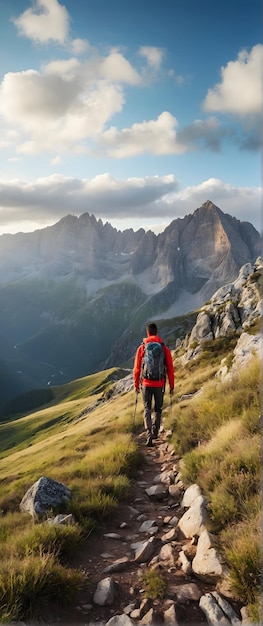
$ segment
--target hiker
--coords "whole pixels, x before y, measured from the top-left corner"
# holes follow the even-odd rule
[[[147,325],[147,336],[137,350],[134,363],[133,375],[134,379],[134,387],[137,394],[141,388],[144,406],[144,425],[147,432],[146,446],[153,446],[152,439],[157,438],[160,427],[162,414],[163,400],[167,373],[170,389],[170,394],[173,395],[174,385],[174,369],[171,352],[158,335],[158,330],[156,324],[152,322]],[[154,414],[152,420],[152,401],[154,398]]]

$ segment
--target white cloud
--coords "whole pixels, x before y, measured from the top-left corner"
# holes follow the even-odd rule
[[[98,140],[100,144],[110,157],[121,158],[133,156],[145,153],[150,153],[158,155],[167,154],[182,153],[185,149],[183,145],[176,141],[176,130],[177,122],[176,118],[166,111],[160,114],[156,120],[151,120],[133,124],[130,128],[125,128],[120,131],[113,127],[103,133]]]
[[[79,64],[73,60],[66,62],[60,62],[49,64],[47,73],[41,74],[34,70],[28,70],[23,72],[6,74],[0,88],[1,103],[0,108],[2,114],[8,123],[20,128],[26,136],[22,142],[18,144],[17,151],[29,154],[36,154],[45,151],[70,151],[78,153],[84,149],[82,142],[99,134],[113,114],[121,111],[124,99],[121,87],[105,79],[94,81],[88,77],[83,79],[84,67],[79,72]]]
[[[137,70],[116,47],[104,56],[84,39],[69,40],[69,16],[65,7],[56,0],[33,0],[33,7],[25,11],[15,22],[21,33],[34,40],[44,43],[50,40],[64,44],[76,55],[87,52],[86,58],[80,60],[75,56],[64,59],[53,59],[39,70],[29,69],[19,72],[10,72],[5,75],[0,86],[0,112],[4,122],[19,134],[13,143],[17,154],[35,155],[47,152],[56,159],[64,154],[107,156],[121,159],[143,154],[162,155],[182,154],[189,151],[204,149],[219,150],[225,138],[229,138],[242,149],[258,149],[261,135],[254,122],[238,131],[226,126],[213,117],[203,120],[195,120],[184,128],[180,128],[176,117],[168,111],[162,111],[157,118],[134,122],[130,127],[119,128],[112,125],[112,118],[123,111],[126,97],[125,87],[143,87],[158,74],[165,56],[165,50],[152,46],[140,46],[139,53],[144,61],[144,66]],[[203,109],[246,114],[258,111],[261,104],[260,74],[263,45],[253,47],[250,54],[244,50],[235,61],[230,61],[222,71],[222,81],[207,93]],[[3,128],[1,140],[3,149],[10,147],[12,140],[5,137]],[[170,69],[168,73],[173,82],[184,80]]]
[[[50,62],[43,67],[43,75],[51,75],[61,77],[65,80],[72,80],[80,74],[82,70],[81,71],[82,66],[79,60],[74,57],[64,60],[58,59],[60,60],[54,60]]]
[[[156,120],[151,120],[133,124],[130,128],[125,128],[118,132],[117,127],[112,127],[101,134],[98,138],[98,142],[109,157],[120,158],[120,159],[147,153],[158,155],[177,154],[182,154],[186,152],[208,148],[213,151],[219,151],[225,137],[236,138],[236,130],[231,127],[225,127],[221,126],[217,118],[211,117],[204,120],[197,119],[187,126],[182,129],[178,128],[178,123],[176,118],[168,112],[165,111],[160,114]]]
[[[21,198],[21,207],[29,205],[41,210],[46,207],[47,197],[54,200],[54,206],[67,206],[67,210],[76,209],[80,203],[87,201],[94,203],[100,214],[104,212],[105,199],[108,209],[112,215],[118,214],[121,206],[121,212],[126,211],[138,204],[142,205],[157,200],[176,188],[177,184],[173,175],[157,176],[151,176],[143,178],[134,177],[123,180],[114,178],[111,174],[106,173],[96,176],[92,179],[76,179],[57,174],[37,179],[34,183],[17,180],[11,181],[0,180],[0,196],[2,206],[16,206],[17,197]],[[50,211],[54,210],[50,206]]]
[[[89,43],[87,40],[79,38],[76,38],[70,42],[71,49],[73,54],[76,55],[82,54],[88,50],[90,46],[89,47]]]
[[[101,56],[93,49],[90,57],[82,62],[75,57],[50,61],[40,72],[32,68],[21,72],[10,72],[5,75],[0,86],[0,112],[7,123],[19,129],[24,135],[17,144],[17,153],[37,154],[46,151],[84,153],[89,149],[85,141],[93,139],[104,130],[111,117],[122,110],[124,102],[123,85],[139,85],[141,81],[140,76],[125,57],[116,50],[111,51],[107,56]]]
[[[18,123],[26,129],[31,129],[40,123],[43,119],[47,121],[62,116],[74,101],[76,89],[72,89],[72,84],[64,80],[62,76],[46,75],[42,75],[35,70],[29,70],[16,73],[11,72],[6,74],[1,86],[1,111],[7,120],[14,124]]]
[[[243,116],[260,114],[262,110],[262,75],[263,45],[259,44],[254,46],[250,52],[244,50],[239,53],[237,60],[229,62],[226,66],[221,68],[221,82],[217,84],[214,88],[209,90],[203,104],[204,111],[214,111],[227,112]]]
[[[150,66],[156,70],[158,70],[160,67],[162,63],[164,55],[164,51],[160,48],[155,47],[151,46],[141,46],[139,50],[139,54],[144,57],[149,65]]]
[[[51,164],[52,166],[56,166],[60,164],[61,162],[61,157],[58,155],[51,160]]]
[[[65,7],[61,5],[55,0],[35,0],[32,8],[26,10],[17,18],[13,20],[21,35],[23,35],[37,42],[44,43],[52,40],[61,44],[64,44],[68,33],[69,25],[69,16]]]
[[[261,192],[259,188],[242,187],[238,188],[213,177],[195,186],[191,186],[180,190],[173,175],[132,178],[125,180],[116,179],[109,174],[99,175],[92,179],[75,179],[55,174],[46,178],[37,179],[34,183],[18,180],[0,181],[0,221],[2,225],[0,232],[16,232],[20,229],[27,231],[53,224],[68,213],[79,215],[85,211],[101,219],[118,221],[119,229],[123,224],[123,229],[136,223],[136,228],[152,224],[155,231],[160,230],[160,223],[168,222],[191,213],[209,199],[225,212],[242,221],[249,221],[259,230],[261,229],[260,216]]]
[[[169,193],[178,187],[173,175],[132,178],[125,180],[119,180],[108,174],[99,175],[91,179],[79,180],[55,174],[48,177],[38,179],[32,183],[19,180],[0,180],[0,221],[2,225],[1,232],[10,232],[10,224],[19,222],[21,226],[22,216],[27,230],[27,222],[34,223],[36,229],[40,223],[47,225],[56,221],[68,213],[74,213],[78,215],[86,211],[94,214],[98,217],[110,219],[111,217],[124,219],[131,214],[140,217],[149,210],[153,214],[159,215],[160,210],[158,205],[159,201]]]
[[[101,76],[107,78],[113,82],[124,83],[132,85],[137,85],[142,81],[139,75],[134,69],[129,62],[124,56],[114,49],[107,57],[103,59],[100,65],[100,72]]]

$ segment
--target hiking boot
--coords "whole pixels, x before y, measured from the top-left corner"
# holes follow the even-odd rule
[[[152,436],[150,435],[148,435],[146,442],[146,446],[151,447],[153,446],[152,440]]]
[[[152,430],[152,438],[155,439],[158,437],[158,430],[156,425],[154,423]]]

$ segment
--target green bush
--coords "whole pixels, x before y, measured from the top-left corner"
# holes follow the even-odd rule
[[[59,561],[64,563],[68,561],[74,554],[83,541],[83,532],[79,525],[49,525],[46,522],[26,529],[24,533],[16,534],[10,544],[13,554],[20,558],[24,558],[29,555],[50,554],[54,554]]]
[[[147,599],[155,600],[164,598],[166,590],[166,582],[158,571],[153,568],[143,573],[141,579],[143,584],[145,588],[144,594]]]
[[[70,569],[66,569],[56,562],[55,556],[48,552],[48,554],[36,556],[31,555],[22,560],[18,559],[12,559],[8,562],[4,561],[0,565],[0,620],[3,624],[7,621],[23,619],[33,619],[40,618],[41,614],[41,608],[46,599],[50,601],[57,600],[63,603],[67,603],[71,602],[75,594],[82,586],[84,582],[83,575],[76,571]]]
[[[101,523],[113,514],[117,507],[117,501],[112,494],[107,494],[100,487],[95,490],[95,481],[88,493],[87,489],[85,493],[80,490],[74,491],[71,506],[71,511],[77,521],[86,532],[91,530],[97,523]]]
[[[260,513],[254,519],[250,519],[248,523],[243,523],[231,530],[222,537],[222,544],[224,541],[224,553],[230,568],[230,574],[229,576],[232,588],[237,598],[248,606],[251,619],[259,624],[260,622],[260,602],[261,580],[261,561],[262,557],[261,548],[260,525]]]

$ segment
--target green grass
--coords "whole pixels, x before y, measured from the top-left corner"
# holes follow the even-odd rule
[[[0,426],[0,458],[9,453],[10,449],[19,451],[40,441],[44,440],[49,436],[68,428],[69,424],[78,418],[97,401],[101,398],[106,389],[111,385],[113,379],[117,380],[123,372],[123,370],[114,368],[79,379],[67,384],[52,388],[52,398],[46,406],[32,412],[15,416],[15,419],[3,422]]]
[[[83,577],[79,572],[64,567],[58,563],[52,553],[40,554],[36,556],[32,555],[27,556],[23,559],[13,557],[9,560],[2,561],[0,565],[0,620],[2,624],[12,620],[27,619],[34,619],[39,616],[46,600],[50,602],[55,601],[62,600],[67,603],[71,602],[77,590],[81,588],[84,584]]]
[[[153,600],[164,599],[167,586],[165,581],[162,575],[156,569],[152,568],[141,574],[141,580],[144,587],[144,594],[145,598]]]
[[[131,433],[143,422],[139,411],[134,421],[134,394],[131,392],[112,401],[95,404],[100,399],[111,384],[120,377],[118,370],[112,369],[69,384],[55,390],[60,401],[30,414],[0,425],[2,433],[0,467],[1,476],[0,495],[0,562],[0,614],[3,622],[18,619],[36,619],[41,616],[41,601],[72,601],[73,595],[85,581],[83,574],[70,568],[70,561],[90,534],[105,525],[116,509],[120,501],[128,497],[130,488],[130,481],[141,461],[139,454]],[[69,487],[72,495],[70,505],[62,505],[55,511],[48,511],[47,516],[61,512],[72,512],[76,524],[68,527],[46,525],[45,520],[33,526],[30,515],[19,512],[19,504],[25,492],[42,475],[61,481]],[[84,408],[89,408],[93,405],[95,409],[85,414]]]
[[[187,484],[198,483],[209,503],[209,529],[217,535],[230,572],[230,582],[234,595],[243,603],[248,605],[251,619],[259,623],[259,605],[261,570],[261,551],[259,510],[260,506],[261,455],[260,362],[255,358],[232,381],[223,383],[214,378],[203,385],[203,393],[186,402],[178,402],[176,409],[176,419],[173,423],[173,441],[176,451],[182,454],[181,470],[183,481]],[[182,370],[180,377],[180,392],[183,388],[182,383],[184,379]]]
[[[132,434],[143,427],[143,406],[140,400],[134,417],[135,400],[133,391],[114,398],[107,395],[112,383],[124,374],[121,370],[113,368],[52,389],[52,400],[43,407],[0,424],[0,511],[0,612],[2,621],[31,618],[37,619],[42,599],[52,603],[54,595],[61,603],[66,596],[70,601],[79,587],[87,582],[80,573],[70,568],[72,556],[92,534],[105,527],[121,501],[129,498],[131,480],[142,462]],[[233,591],[242,602],[248,604],[251,617],[256,621],[259,609],[259,548],[260,440],[261,436],[260,413],[260,363],[255,359],[233,382],[221,383],[215,376],[223,357],[231,358],[235,342],[232,337],[208,345],[202,357],[197,361],[182,367],[181,361],[182,349],[176,350],[174,355],[176,380],[172,411],[166,393],[163,413],[166,428],[172,427],[174,450],[182,456],[181,471],[185,484],[198,483],[209,501],[211,530],[216,532],[230,572],[230,580]],[[64,483],[70,488],[72,495],[70,506],[63,506],[49,514],[64,511],[73,513],[76,524],[70,527],[50,527],[44,521],[33,526],[30,516],[19,512],[19,504],[25,492],[41,476],[48,476]],[[158,572],[150,570],[144,573],[145,594],[153,599],[161,599],[165,593],[164,581]],[[202,392],[185,401],[180,401],[181,395],[198,392],[202,387]],[[249,550],[249,537],[253,529],[253,550]],[[35,591],[31,598],[29,590],[33,584]]]
[[[259,624],[261,619],[260,610],[261,573],[262,559],[262,550],[261,539],[259,530],[261,522],[260,503],[259,497],[252,515],[247,519],[236,526],[231,526],[221,537],[222,550],[227,560],[230,567],[230,574],[229,579],[235,596],[247,605],[253,622]]]

